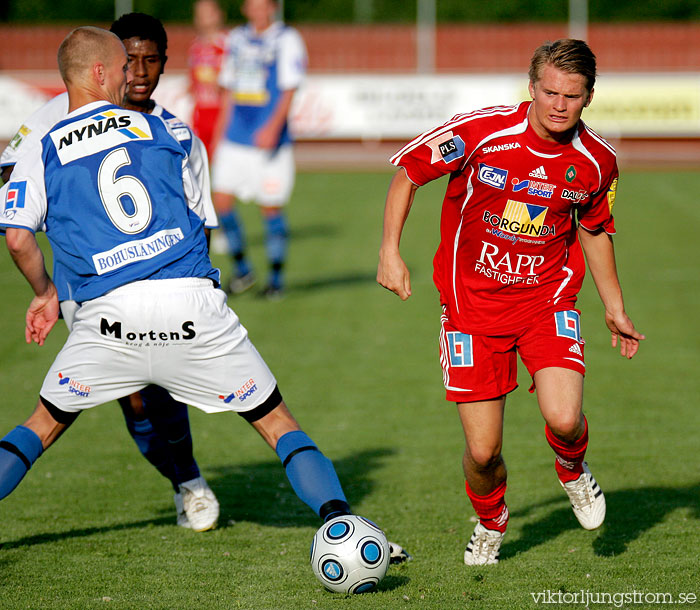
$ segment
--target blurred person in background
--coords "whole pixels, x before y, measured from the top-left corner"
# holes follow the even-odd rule
[[[224,28],[224,15],[217,0],[197,0],[193,7],[194,12],[193,19],[196,35],[189,49],[188,57],[189,77],[189,89],[193,99],[192,127],[195,133],[203,142],[211,159],[212,155],[212,139],[221,108],[221,100],[218,79],[223,54],[226,35]]]
[[[249,23],[234,29],[228,34],[219,81],[223,91],[222,110],[214,139],[214,155],[212,167],[212,180],[215,207],[227,239],[233,265],[232,276],[227,286],[229,294],[240,294],[255,284],[255,274],[247,257],[244,227],[235,206],[237,200],[254,201],[259,205],[264,219],[266,252],[269,263],[268,280],[260,295],[275,300],[283,296],[283,269],[287,258],[288,228],[284,207],[291,195],[295,177],[295,166],[288,120],[293,97],[306,74],[307,54],[303,40],[296,30],[277,20],[278,5],[275,0],[244,0],[241,11]]]

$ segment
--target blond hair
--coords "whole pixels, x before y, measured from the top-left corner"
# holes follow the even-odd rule
[[[565,72],[584,76],[586,80],[586,88],[589,92],[594,88],[596,77],[596,58],[585,41],[574,39],[560,39],[553,42],[547,42],[536,49],[532,57],[528,74],[531,82],[536,83],[541,76],[542,69],[547,64]]]
[[[68,34],[59,47],[57,57],[60,74],[66,84],[80,81],[83,77],[92,67],[96,61],[108,62],[114,50],[113,45],[107,43],[109,39],[120,40],[114,34],[104,29],[91,26],[83,26],[75,29]]]

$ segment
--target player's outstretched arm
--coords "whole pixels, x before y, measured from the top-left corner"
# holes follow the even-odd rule
[[[58,319],[59,307],[56,289],[45,268],[43,254],[33,233],[27,229],[17,228],[6,228],[6,241],[9,252],[15,263],[27,280],[35,294],[27,311],[26,320],[25,336],[28,343],[33,341],[42,346],[44,341]]]
[[[644,335],[638,332],[625,310],[622,292],[617,272],[612,238],[603,231],[590,232],[580,226],[579,231],[579,238],[586,255],[587,262],[605,309],[605,321],[612,334],[611,343],[612,347],[617,347],[619,341],[621,355],[630,359],[637,353],[640,341],[645,339]]]
[[[399,248],[402,231],[411,208],[415,193],[418,187],[409,180],[404,169],[400,168],[393,178],[388,191],[384,213],[383,235],[379,255],[379,261],[377,275],[377,282],[384,287],[398,295],[402,300],[406,300],[411,295],[410,274],[403,260],[400,255]]]

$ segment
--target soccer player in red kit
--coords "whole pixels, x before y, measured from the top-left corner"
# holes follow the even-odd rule
[[[192,121],[192,127],[198,137],[204,142],[209,158],[213,157],[212,141],[213,133],[221,108],[221,100],[218,77],[223,57],[226,32],[223,26],[224,19],[222,10],[217,0],[197,0],[194,5],[194,24],[197,35],[190,47],[188,56],[190,89],[194,102]]]
[[[583,40],[563,39],[536,49],[529,70],[531,102],[490,108],[462,114],[411,141],[390,160],[398,167],[387,194],[377,280],[404,300],[411,295],[409,272],[399,252],[400,237],[417,188],[448,173],[450,177],[442,208],[440,244],[434,259],[434,278],[443,308],[440,338],[440,356],[447,399],[456,403],[467,443],[463,461],[467,495],[480,519],[463,555],[467,565],[496,564],[509,515],[505,501],[506,469],[501,452],[505,396],[516,388],[517,353],[531,374],[545,425],[545,437],[556,454],[555,469],[581,525],[588,530],[601,526],[605,516],[605,497],[584,461],[589,432],[582,408],[585,345],[580,333],[580,313],[574,306],[585,272],[584,254],[605,309],[605,321],[623,356],[633,358],[643,338],[625,312],[611,237],[615,232],[612,213],[618,178],[615,150],[579,118],[592,99],[596,73],[596,58]]]

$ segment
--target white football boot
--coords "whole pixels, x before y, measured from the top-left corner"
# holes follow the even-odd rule
[[[199,477],[183,483],[179,485],[184,510],[190,528],[197,532],[207,531],[216,527],[220,510],[218,501],[203,477]],[[180,517],[178,512],[178,525],[187,526],[182,525],[180,521]]]
[[[388,541],[390,550],[390,564],[398,564],[403,563],[412,559],[412,557],[404,548],[397,544],[390,541]]]
[[[586,462],[582,462],[583,472],[578,479],[567,483],[560,483],[568,495],[575,515],[583,528],[589,530],[597,529],[604,522],[606,511],[606,504],[604,494],[591,473]]]
[[[181,492],[174,493],[174,501],[176,509],[177,519],[177,525],[184,528],[191,528],[187,514],[184,508],[183,497]]]
[[[476,526],[469,542],[466,547],[464,555],[464,563],[467,565],[494,565],[498,563],[499,559],[499,550],[505,533],[488,529],[479,522]]]

